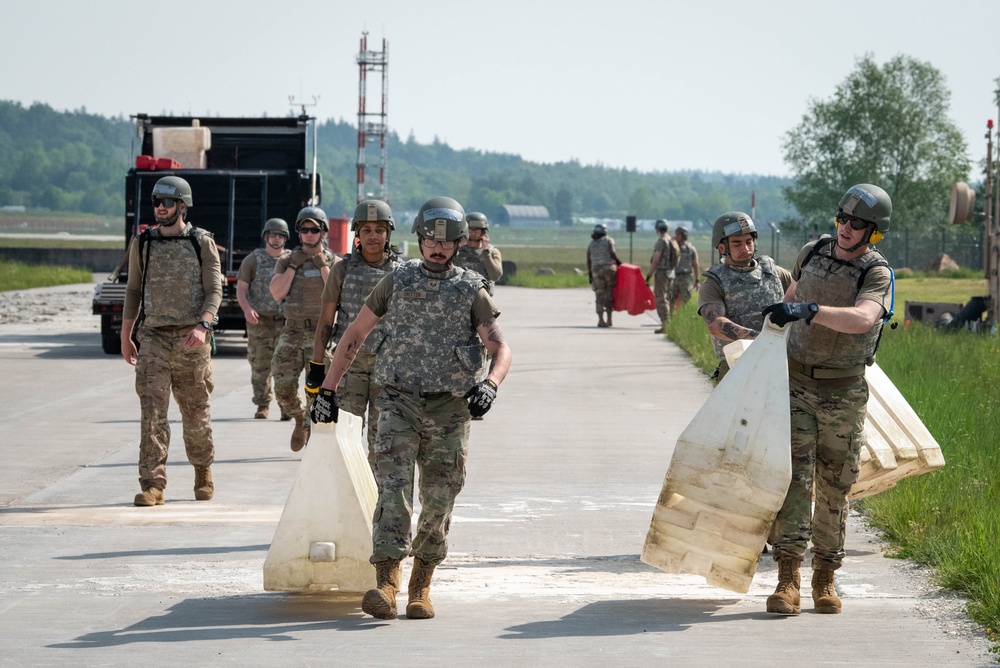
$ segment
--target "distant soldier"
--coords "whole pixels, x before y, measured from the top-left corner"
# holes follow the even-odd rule
[[[469,229],[469,237],[467,243],[459,249],[455,262],[456,266],[475,271],[488,279],[487,288],[489,294],[493,295],[495,282],[501,278],[503,274],[501,253],[495,246],[490,245],[489,222],[485,214],[478,212],[471,212],[466,216]]]
[[[272,297],[281,304],[285,321],[275,351],[272,366],[276,398],[282,411],[296,421],[290,441],[291,450],[297,452],[307,444],[311,431],[311,424],[306,414],[307,406],[298,395],[300,375],[310,359],[313,350],[314,334],[321,309],[321,295],[335,257],[324,245],[323,235],[330,229],[325,211],[317,207],[305,207],[298,213],[295,225],[301,245],[288,255],[277,260],[274,275],[269,286]]]
[[[700,268],[697,250],[688,240],[689,234],[687,229],[683,226],[678,226],[675,232],[675,239],[679,252],[679,259],[675,272],[675,278],[671,293],[670,300],[674,307],[679,309],[691,299],[692,292],[698,290],[700,283]]]
[[[617,267],[622,264],[615,252],[614,241],[607,234],[607,225],[598,222],[593,229],[587,252],[587,266],[589,280],[594,289],[596,309],[599,318],[598,327],[612,327],[612,314],[614,305],[613,294],[617,279]]]
[[[349,325],[354,321],[375,285],[401,261],[389,242],[395,223],[391,209],[385,201],[372,199],[363,201],[356,207],[351,225],[357,239],[357,246],[344,262],[337,262],[331,270],[322,293],[319,321],[315,331],[312,353],[306,380],[306,393],[314,396],[325,378],[329,344],[339,344]],[[365,340],[354,361],[337,388],[337,393],[341,406],[350,413],[367,418],[367,435],[369,447],[369,460],[374,466],[374,445],[379,415],[374,403],[382,387],[371,380],[375,364],[375,351],[386,335],[379,326]]]
[[[655,243],[650,263],[650,270],[646,277],[647,285],[651,277],[654,279],[654,293],[657,311],[661,324],[655,333],[664,333],[671,314],[670,292],[672,291],[675,278],[675,269],[679,260],[679,249],[675,241],[669,238],[669,224],[664,220],[656,220],[655,227],[659,239]]]
[[[269,287],[277,260],[289,254],[284,248],[289,235],[287,223],[278,217],[266,221],[262,235],[265,247],[256,249],[245,258],[240,265],[237,281],[237,299],[243,311],[247,325],[247,355],[251,370],[251,381],[253,393],[253,402],[257,407],[255,419],[267,419],[272,395],[271,367],[275,349],[284,321],[279,305],[270,293]],[[291,418],[282,413],[282,420]]]
[[[122,358],[136,369],[136,391],[140,399],[141,431],[139,450],[139,480],[142,491],[133,499],[136,506],[163,505],[170,431],[168,413],[171,391],[181,414],[186,456],[195,469],[194,499],[207,501],[215,495],[211,469],[214,457],[209,398],[213,388],[210,338],[222,298],[222,275],[218,250],[211,234],[183,220],[193,201],[190,185],[177,176],[166,176],[155,183],[152,196],[156,226],[133,238],[129,248],[129,269],[121,335]]]

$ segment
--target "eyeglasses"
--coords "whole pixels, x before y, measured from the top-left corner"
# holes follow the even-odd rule
[[[152,202],[155,209],[161,206],[168,210],[172,208],[176,205],[177,200],[171,198],[167,198],[153,197]]]
[[[443,250],[451,250],[456,246],[456,241],[445,241],[422,238],[421,243],[427,248],[431,249],[439,245]]]
[[[853,229],[858,231],[865,230],[871,223],[868,222],[856,217],[851,216],[841,211],[836,214],[835,218],[838,223],[843,224],[849,224]]]
[[[315,227],[302,227],[298,229],[300,234],[318,234],[321,232],[321,228]]]

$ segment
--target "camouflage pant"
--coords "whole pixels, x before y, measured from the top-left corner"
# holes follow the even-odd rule
[[[668,299],[672,304],[676,303],[681,307],[691,299],[693,292],[693,273],[677,273],[670,290]]]
[[[674,278],[669,277],[669,273],[664,270],[657,270],[654,275],[654,285],[653,290],[655,298],[657,314],[661,322],[665,324],[669,321],[671,313],[671,304],[669,296],[673,289]]]
[[[251,381],[253,393],[253,403],[257,406],[268,406],[272,398],[272,384],[271,375],[274,353],[284,320],[283,316],[279,314],[259,314],[259,322],[255,324],[247,323],[247,356],[251,369]]]
[[[135,385],[141,408],[141,431],[139,453],[139,482],[143,490],[153,487],[164,489],[166,485],[166,466],[170,434],[168,415],[171,390],[181,414],[186,455],[191,464],[198,467],[211,465],[215,459],[210,416],[209,397],[214,388],[212,377],[211,346],[207,344],[197,348],[185,348],[183,344],[189,328],[175,330],[142,328],[137,333],[139,349],[136,365],[136,378]]]
[[[315,321],[307,320],[287,319],[278,339],[273,358],[271,371],[274,381],[275,396],[283,414],[295,418],[305,415],[308,404],[303,402],[298,393],[300,376],[307,363],[311,358],[313,348]]]
[[[592,270],[593,287],[596,297],[596,311],[599,315],[613,310],[613,293],[617,280],[617,269],[615,265],[605,265],[607,266],[595,267]]]
[[[456,498],[465,484],[470,417],[466,401],[449,393],[437,393],[423,397],[401,392],[392,387],[385,387],[375,402],[379,411],[378,435],[375,445],[375,477],[380,491],[373,522],[373,562],[412,555],[433,564],[443,561],[447,553],[447,537]],[[419,501],[422,506],[415,536],[411,537],[414,479],[419,468]]]
[[[811,538],[814,568],[837,570],[843,561],[848,507],[847,495],[859,476],[860,452],[864,444],[863,429],[869,392],[866,380],[856,378],[816,381],[791,372],[790,383],[792,479],[785,501],[776,519],[773,531],[774,559],[803,556]],[[815,488],[815,509],[811,508]]]
[[[379,412],[374,403],[382,388],[372,381],[376,356],[372,353],[359,352],[351,366],[340,382],[336,391],[341,409],[365,419],[367,428],[368,458],[373,470],[375,466],[374,447],[378,426]],[[327,370],[329,370],[329,360],[327,360]]]

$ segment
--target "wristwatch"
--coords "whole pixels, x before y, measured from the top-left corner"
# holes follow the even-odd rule
[[[213,326],[209,321],[203,320],[196,323],[205,329],[207,331],[213,331],[214,327]]]
[[[810,324],[812,320],[818,312],[818,305],[815,303],[809,303],[808,308],[809,314],[806,319],[806,323]]]

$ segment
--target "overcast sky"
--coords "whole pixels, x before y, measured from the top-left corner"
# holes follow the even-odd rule
[[[830,2],[718,0],[442,0],[270,1],[0,0],[0,98],[116,117],[140,112],[227,115],[287,115],[290,95],[311,105],[310,114],[357,123],[359,39],[367,29],[370,48],[380,49],[383,37],[389,42],[388,125],[402,137],[430,143],[435,136],[453,147],[518,154],[534,162],[578,161],[648,171],[694,169],[786,176],[780,140],[803,118],[809,99],[829,99],[867,51],[881,64],[901,53],[925,61],[941,71],[952,94],[950,117],[966,137],[969,158],[976,164],[985,157],[985,120],[995,118],[994,91],[1000,71],[1000,39],[994,34],[1000,7],[996,0],[839,0]],[[369,74],[369,111],[379,104],[380,77]]]

